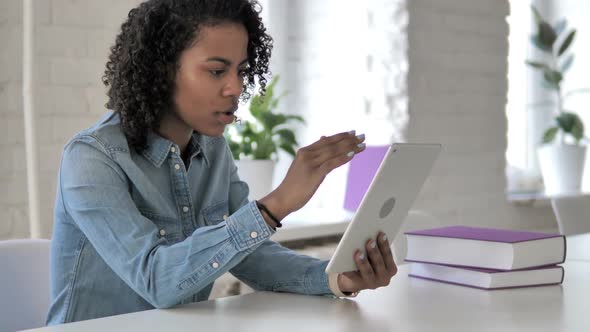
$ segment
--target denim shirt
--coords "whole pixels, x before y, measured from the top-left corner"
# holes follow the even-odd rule
[[[179,304],[207,300],[215,279],[228,271],[254,289],[318,295],[332,295],[325,270],[327,262],[298,254],[269,240],[273,230],[268,226],[254,202],[247,202],[248,186],[240,180],[228,145],[223,137],[210,137],[194,134],[188,144],[190,163],[186,169],[176,144],[151,132],[148,137],[148,148],[139,154],[130,148],[120,126],[118,113],[109,113],[94,126],[76,135],[64,148],[58,181],[51,255],[51,304],[46,323],[51,325],[157,308],[166,308]]]

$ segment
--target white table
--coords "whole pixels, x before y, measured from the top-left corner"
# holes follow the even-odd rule
[[[389,286],[375,291],[365,291],[352,300],[273,293],[257,293],[208,301],[165,310],[153,310],[44,328],[30,331],[46,332],[95,331],[136,331],[140,332],[157,331],[275,331],[320,331],[324,332],[337,331],[371,332],[382,331],[569,331],[590,331],[590,262],[578,261],[568,261],[565,265],[565,279],[563,285],[507,290],[485,291],[407,277],[407,265],[400,266],[400,271]]]

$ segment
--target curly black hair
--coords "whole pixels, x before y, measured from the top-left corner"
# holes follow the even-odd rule
[[[181,53],[194,43],[202,26],[213,26],[226,22],[232,22],[244,24],[249,38],[247,47],[248,67],[244,74],[244,88],[240,100],[247,100],[255,86],[256,77],[261,91],[264,95],[273,41],[267,33],[260,16],[261,6],[256,0],[148,0],[130,11],[127,19],[122,25],[114,46],[112,46],[102,81],[108,89],[107,93],[108,101],[106,107],[120,114],[122,128],[130,146],[138,152],[146,148],[148,131],[157,129],[163,113],[174,108],[173,94],[175,87],[175,80]]]

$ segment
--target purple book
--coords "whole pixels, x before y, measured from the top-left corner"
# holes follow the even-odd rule
[[[421,263],[411,263],[409,276],[429,280],[475,288],[489,290],[540,286],[562,284],[564,276],[564,269],[560,266],[551,266],[539,268],[508,271],[502,271],[486,269],[470,268],[465,268],[435,264]]]
[[[499,270],[514,270],[559,264],[565,261],[566,253],[566,246],[565,235],[555,234],[464,226],[450,226],[439,228],[407,232],[408,248],[406,261],[432,263],[456,266],[484,268]]]

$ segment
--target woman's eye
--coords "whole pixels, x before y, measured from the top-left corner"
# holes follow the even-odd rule
[[[225,71],[223,70],[211,70],[210,72],[214,77],[218,77],[222,75]]]

